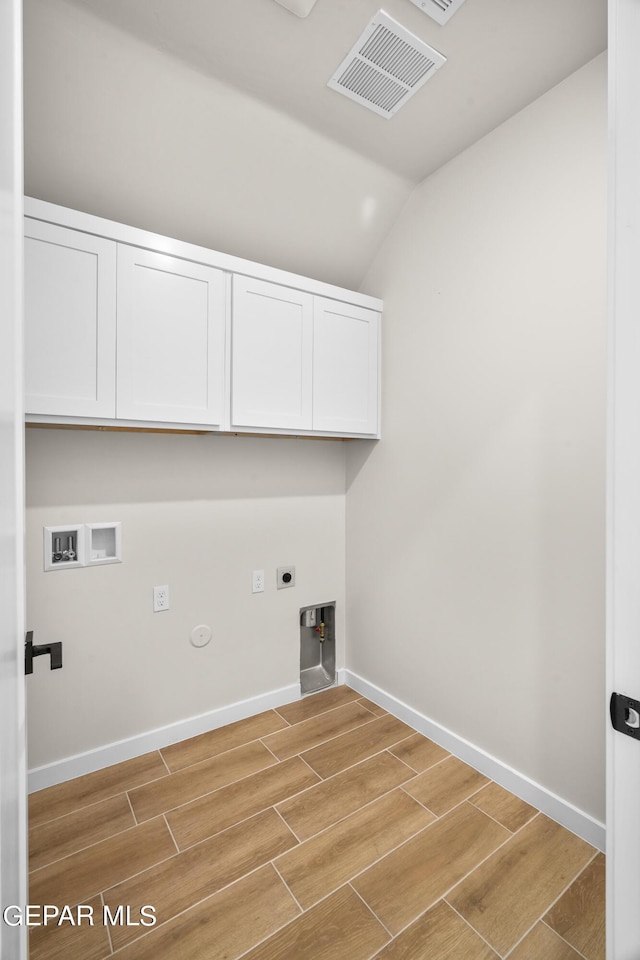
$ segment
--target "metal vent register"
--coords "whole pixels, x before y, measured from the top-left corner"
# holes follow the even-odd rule
[[[328,83],[329,87],[358,102],[384,117],[390,117],[446,62],[446,58],[403,27],[381,10],[372,20],[340,65]]]
[[[415,5],[441,25],[446,24],[453,14],[457,12],[464,2],[464,0],[411,0]]]

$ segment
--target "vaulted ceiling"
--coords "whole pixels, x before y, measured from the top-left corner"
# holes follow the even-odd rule
[[[409,0],[384,0],[384,11],[447,58],[446,64],[391,119],[384,119],[326,87],[328,80],[380,6],[381,0],[318,0],[307,18],[297,17],[272,0],[72,0],[105,20],[190,64],[197,70],[252,95],[404,177],[417,182],[606,49],[607,0],[467,0],[445,26],[440,26]]]

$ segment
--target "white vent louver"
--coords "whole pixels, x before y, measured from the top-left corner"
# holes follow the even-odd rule
[[[410,0],[425,13],[442,25],[446,24],[449,19],[457,12],[464,2],[464,0]]]
[[[329,87],[362,104],[381,116],[389,118],[398,111],[417,90],[446,62],[446,58],[380,10],[368,25],[340,65],[328,83]]]

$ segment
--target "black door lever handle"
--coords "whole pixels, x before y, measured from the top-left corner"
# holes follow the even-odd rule
[[[26,635],[25,646],[25,674],[33,674],[33,658],[42,655],[50,654],[50,669],[58,669],[62,668],[62,642],[56,642],[40,645],[33,645],[33,631],[28,631]]]

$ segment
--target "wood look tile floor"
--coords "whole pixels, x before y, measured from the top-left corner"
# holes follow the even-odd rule
[[[338,687],[43,791],[30,797],[30,903],[72,908],[85,907],[83,923],[34,926],[30,933],[30,960],[240,960],[604,960],[604,857],[597,850],[349,688]],[[155,907],[156,925],[144,926],[146,906]],[[104,924],[105,909],[119,922]]]

